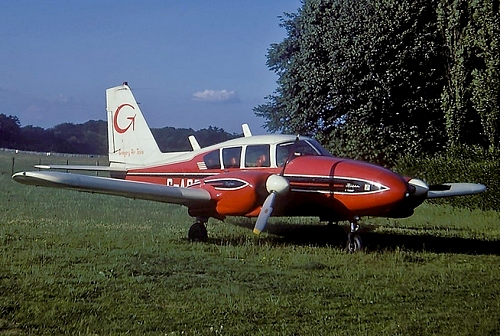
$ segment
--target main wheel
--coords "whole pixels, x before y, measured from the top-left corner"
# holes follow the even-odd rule
[[[361,250],[362,250],[363,246],[362,245],[362,240],[360,236],[359,235],[350,233],[348,236],[347,245],[347,251],[351,253],[357,252]]]
[[[197,222],[192,225],[191,226],[188,233],[188,240],[189,240],[193,242],[206,242],[208,239],[208,235],[207,230],[204,224],[205,223]]]

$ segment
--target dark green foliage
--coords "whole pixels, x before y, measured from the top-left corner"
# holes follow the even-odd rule
[[[429,184],[436,184],[448,182],[462,182],[481,183],[487,186],[487,191],[482,194],[472,196],[447,198],[439,201],[448,203],[457,206],[471,208],[479,208],[485,210],[500,210],[500,187],[498,181],[500,181],[500,151],[490,151],[477,147],[465,147],[465,146],[434,156],[423,156],[417,157],[407,156],[398,161],[395,170],[404,175],[419,178],[424,180]]]
[[[181,128],[177,129],[173,127],[166,127],[159,129],[152,129],[152,133],[158,144],[160,149],[162,152],[179,151],[187,151],[191,149],[188,139],[189,136],[194,134],[194,130]]]
[[[167,127],[159,129],[152,129],[152,132],[159,146],[160,150],[164,152],[181,151],[185,151],[192,150],[191,146],[188,140],[189,136],[194,135],[202,148],[204,147],[218,143],[237,137],[237,134],[231,134],[218,127],[209,126],[207,129],[203,129],[196,131],[192,129],[186,129],[182,128],[178,129],[171,127]]]
[[[200,146],[204,147],[232,139],[242,135],[234,133],[231,134],[225,131],[222,128],[211,126],[194,132],[194,134],[199,142]]]
[[[61,147],[63,146],[66,147],[65,142],[61,139],[56,138],[53,132],[44,129],[40,127],[37,127],[30,125],[21,128],[21,132],[20,137],[18,143],[14,146],[7,146],[9,147],[24,150],[42,152],[63,152]]]
[[[6,147],[15,146],[19,137],[20,131],[20,123],[19,119],[15,116],[10,115],[8,116],[4,114],[0,114],[0,147]]]
[[[64,152],[67,153],[95,154],[106,154],[108,149],[107,140],[107,123],[103,121],[96,121],[92,120],[85,123],[77,125],[69,123],[64,123],[56,126],[50,130],[57,139],[62,139],[61,144],[65,144],[59,148]],[[54,152],[60,152],[54,149],[53,149]]]
[[[283,42],[271,46],[268,53],[268,66],[279,75],[277,92],[268,97],[268,102],[255,108],[255,113],[268,119],[266,127],[272,131],[280,131],[313,134],[336,154],[382,162],[390,162],[400,154],[440,150],[444,144],[442,115],[439,111],[440,103],[440,90],[444,84],[444,70],[435,65],[442,63],[435,11],[436,1],[319,1],[311,0],[305,2],[297,14],[289,14],[282,21],[282,26],[286,28],[288,35]]]
[[[267,98],[267,102],[255,108],[256,114],[265,118],[268,130],[307,134],[313,134],[336,154],[391,164],[400,155],[438,152],[447,146],[478,145],[485,148],[498,146],[500,139],[500,17],[499,0],[452,0],[410,1],[378,0],[372,1],[306,0],[297,13],[284,15],[281,25],[287,30],[287,36],[282,42],[271,45],[267,55],[269,68],[279,76],[276,91]]]
[[[498,146],[500,139],[500,18],[499,0],[484,0],[472,1],[462,0],[446,1],[439,2],[438,13],[439,27],[445,39],[445,44],[447,83],[443,92],[443,109],[446,120],[446,128],[451,146],[456,146],[462,144],[475,144],[487,147]]]

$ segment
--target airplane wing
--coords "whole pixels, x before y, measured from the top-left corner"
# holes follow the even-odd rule
[[[476,194],[484,192],[487,187],[481,184],[469,183],[446,183],[444,184],[434,185],[430,185],[427,194],[427,199],[441,198],[446,197],[458,196]]]
[[[184,205],[188,207],[195,206],[208,206],[212,200],[209,192],[203,189],[186,188],[167,186],[155,184],[117,179],[69,173],[49,171],[32,171],[30,172],[21,172],[17,173],[12,176],[15,181],[23,184],[48,187],[70,189],[87,192],[107,194],[147,200],[178,204]]]

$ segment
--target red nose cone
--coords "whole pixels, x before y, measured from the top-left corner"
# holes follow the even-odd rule
[[[360,181],[360,187],[352,192],[340,193],[338,199],[354,214],[360,216],[385,216],[392,212],[399,203],[408,196],[408,186],[403,177],[385,168],[379,166],[357,161],[352,161],[348,160],[338,164],[338,169],[334,176],[340,176]]]

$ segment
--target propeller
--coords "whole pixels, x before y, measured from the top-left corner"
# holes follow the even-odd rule
[[[258,235],[262,232],[267,224],[267,222],[272,213],[273,209],[274,202],[277,194],[281,194],[289,190],[289,183],[287,179],[283,177],[285,169],[288,164],[292,159],[294,155],[295,149],[300,139],[298,134],[295,140],[291,147],[287,158],[283,165],[282,169],[279,175],[274,174],[269,176],[266,182],[266,188],[269,193],[262,207],[256,222],[253,232]]]
[[[266,188],[269,193],[262,207],[256,222],[253,232],[258,235],[263,231],[272,212],[275,199],[278,194],[285,193],[289,188],[289,184],[288,180],[281,175],[274,174],[269,176],[266,182]]]
[[[413,192],[412,192],[411,196],[416,197],[421,197],[426,198],[430,188],[429,187],[425,182],[419,179],[414,178],[409,181],[408,180],[408,184],[414,188]]]

